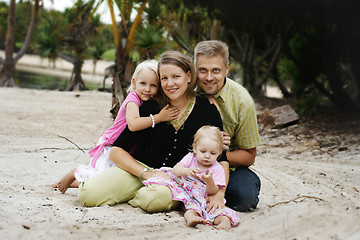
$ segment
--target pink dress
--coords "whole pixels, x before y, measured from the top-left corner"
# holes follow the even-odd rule
[[[205,220],[205,224],[211,225],[217,216],[226,216],[230,219],[232,228],[236,226],[241,222],[237,212],[227,207],[212,214],[206,212],[207,205],[206,200],[207,195],[205,183],[199,178],[180,176],[182,177],[177,177],[172,173],[171,168],[162,168],[159,170],[167,172],[171,176],[172,180],[166,180],[160,177],[151,178],[143,181],[144,185],[156,184],[168,186],[172,193],[172,199],[183,202],[186,209],[193,209]],[[225,176],[223,168],[217,161],[208,170],[214,173],[212,174],[215,184],[221,187],[225,187]],[[180,161],[187,167],[198,167],[197,161],[193,153],[189,153]],[[206,169],[200,175],[206,172]]]
[[[91,177],[103,171],[108,168],[115,166],[115,164],[109,159],[109,155],[111,148],[111,146],[121,133],[127,125],[126,120],[126,109],[127,103],[132,102],[136,104],[140,107],[142,103],[141,99],[138,96],[135,91],[131,91],[123,102],[120,108],[117,116],[112,127],[105,131],[98,141],[96,147],[90,150],[89,153],[91,159],[88,165],[80,165],[75,172],[75,176],[78,181],[82,182]]]

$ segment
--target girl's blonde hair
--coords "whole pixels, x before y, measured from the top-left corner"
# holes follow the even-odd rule
[[[127,90],[127,92],[129,92],[135,90],[135,86],[133,83],[132,79],[135,79],[135,83],[138,79],[138,77],[140,73],[143,69],[147,68],[153,71],[154,71],[155,74],[158,80],[159,80],[158,73],[158,62],[155,60],[146,60],[137,65],[137,66],[133,74],[131,79],[131,83]],[[160,86],[159,87],[160,89]]]
[[[197,142],[202,138],[208,138],[218,143],[219,151],[220,154],[219,155],[222,153],[223,149],[223,137],[221,132],[220,129],[214,126],[205,125],[198,129],[194,136],[194,138],[193,145],[196,146]]]

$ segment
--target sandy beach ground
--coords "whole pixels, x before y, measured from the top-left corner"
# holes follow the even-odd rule
[[[259,207],[253,212],[240,213],[241,221],[239,226],[228,231],[217,230],[209,226],[199,225],[195,228],[187,228],[181,212],[149,214],[125,203],[112,206],[89,208],[81,206],[77,199],[77,189],[69,189],[64,195],[50,187],[67,172],[80,164],[87,164],[89,160],[87,151],[93,147],[100,136],[112,123],[110,112],[111,94],[94,91],[77,93],[13,88],[0,88],[0,191],[0,239],[299,239],[360,239],[360,118],[351,116],[333,115],[301,118],[298,124],[282,129],[260,129],[262,145],[258,149],[258,155],[255,165],[251,167],[261,178],[262,184]],[[269,102],[257,101],[258,114],[270,107]]]

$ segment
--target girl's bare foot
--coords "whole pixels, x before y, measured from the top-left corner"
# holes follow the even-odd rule
[[[231,229],[231,223],[229,218],[225,216],[219,216],[215,218],[214,223],[216,229],[220,229],[225,230]]]
[[[187,210],[184,215],[184,217],[186,221],[188,227],[195,227],[196,225],[204,222],[204,219],[198,215],[198,213],[193,210]]]
[[[73,169],[65,175],[60,181],[52,185],[53,187],[59,189],[59,191],[63,194],[66,192],[69,187],[76,187],[78,186],[78,182],[75,177],[75,173],[76,169]]]

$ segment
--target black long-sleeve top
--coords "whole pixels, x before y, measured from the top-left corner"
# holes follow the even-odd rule
[[[162,122],[157,124],[154,128],[150,128],[136,132],[132,132],[126,127],[114,143],[113,146],[119,147],[128,152],[136,145],[134,154],[132,154],[135,159],[153,168],[168,167],[172,167],[178,162],[192,149],[193,137],[197,130],[204,125],[210,125],[218,127],[221,131],[223,129],[220,115],[215,106],[209,103],[209,102],[206,98],[196,97],[196,102],[193,109],[182,127],[177,132],[175,129],[169,122]],[[142,104],[140,108],[140,116],[143,117],[158,113],[160,109],[155,101],[150,100]],[[218,161],[227,161],[226,154],[222,154]]]

